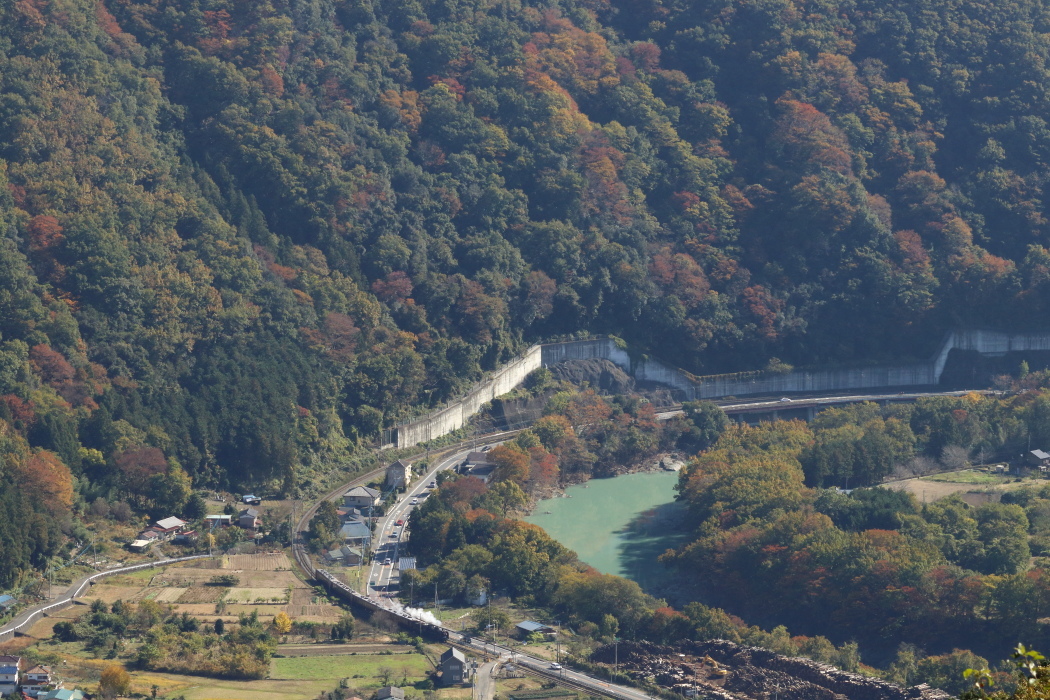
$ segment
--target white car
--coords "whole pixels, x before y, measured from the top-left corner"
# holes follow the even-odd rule
[[[791,399],[786,397],[783,397],[779,399],[779,402],[789,402],[793,401]]]
[[[562,666],[558,663],[554,662],[556,663],[551,663],[548,668],[550,670],[562,670]]]
[[[413,498],[409,504],[413,506],[418,505],[418,498]]]

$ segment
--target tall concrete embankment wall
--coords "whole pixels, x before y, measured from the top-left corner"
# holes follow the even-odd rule
[[[521,384],[529,373],[541,367],[541,347],[535,344],[523,354],[480,382],[465,396],[423,418],[398,426],[396,436],[396,447],[405,447],[432,440],[450,433],[464,426],[472,415],[477,413],[482,405],[501,395],[505,394]]]
[[[937,352],[929,360],[893,366],[821,370],[799,370],[781,373],[764,371],[719,375],[697,376],[647,356],[633,357],[614,340],[606,338],[564,342],[531,347],[521,356],[476,386],[467,396],[428,416],[398,427],[396,444],[400,448],[441,437],[461,427],[486,403],[518,386],[531,371],[569,360],[606,359],[625,369],[637,380],[663,384],[680,392],[684,400],[709,399],[788,393],[833,392],[867,389],[931,386],[938,385],[951,349],[966,350],[994,356],[1016,351],[1050,351],[1050,333],[1015,334],[985,330],[961,330],[948,333]]]

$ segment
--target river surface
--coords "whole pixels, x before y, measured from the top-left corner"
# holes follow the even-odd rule
[[[678,472],[661,471],[628,474],[606,479],[593,479],[585,484],[572,486],[566,489],[566,496],[540,501],[532,515],[524,519],[541,527],[553,538],[578,554],[580,559],[603,573],[620,575],[634,580],[649,592],[659,595],[668,577],[668,571],[655,559],[667,549],[681,544],[686,535],[681,529],[683,507],[674,501]]]

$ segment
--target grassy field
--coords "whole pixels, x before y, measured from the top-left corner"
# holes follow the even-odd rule
[[[377,688],[383,685],[381,678],[384,669],[389,669],[392,684],[400,684],[405,678],[409,684],[421,680],[433,669],[428,660],[420,654],[401,655],[316,656],[272,659],[270,678],[282,680],[337,680],[350,677],[352,686],[363,688]]]
[[[938,474],[922,477],[924,481],[958,483],[972,485],[994,485],[1006,483],[1015,480],[1012,478],[975,470],[963,470],[960,471]]]

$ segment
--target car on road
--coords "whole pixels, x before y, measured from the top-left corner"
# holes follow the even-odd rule
[[[789,402],[793,401],[789,398],[787,397],[783,397],[779,399],[779,402]]]
[[[412,506],[418,505],[418,498],[413,498],[410,503],[411,507]]]
[[[558,663],[554,662],[556,663],[551,663],[548,668],[550,670],[562,670],[562,666]]]
[[[388,556],[383,562],[384,565],[389,565],[391,564],[391,560]]]
[[[396,521],[396,525],[399,526],[403,526],[405,521],[403,519],[399,519]]]
[[[427,488],[429,489],[433,489],[437,487],[436,481],[432,481],[428,484]]]

